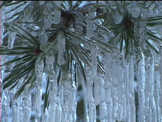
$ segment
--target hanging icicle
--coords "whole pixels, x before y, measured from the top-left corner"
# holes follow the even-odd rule
[[[59,24],[61,19],[61,11],[59,7],[56,7],[54,10],[55,15],[54,16],[53,20],[54,24]]]
[[[146,23],[148,19],[149,15],[149,13],[148,8],[142,8],[141,11],[141,19],[143,19],[139,22],[140,24],[139,32],[140,36],[140,42],[142,45],[144,50],[145,48],[146,50],[146,40],[148,40],[147,33],[146,35],[147,31],[147,28]]]
[[[28,93],[30,93],[29,90],[30,84],[27,84],[25,87],[24,93],[22,97],[23,101],[23,122],[29,122],[30,121],[31,113],[32,109],[31,111],[32,106],[30,105],[32,105],[31,102],[32,104],[31,98],[31,94]]]
[[[83,17],[78,15],[75,16],[75,21],[76,31],[81,34],[83,33]]]
[[[94,36],[94,20],[93,22],[94,14],[96,9],[94,8],[89,8],[89,11],[86,22],[86,36],[90,38]]]
[[[2,109],[3,110],[2,115],[1,121],[7,122],[11,122],[10,121],[11,118],[9,118],[10,114],[10,97],[8,93],[8,90],[7,89],[3,91],[2,98],[2,104],[3,102],[1,110]]]
[[[41,58],[42,56],[40,53],[39,57],[40,56],[37,60],[35,64],[36,81],[35,86],[35,90],[34,99],[33,103],[34,101],[33,109],[35,112],[35,122],[39,122],[41,119],[41,111],[42,97],[42,79],[44,67],[44,62]]]
[[[129,101],[130,111],[130,120],[131,122],[135,122],[136,120],[135,105],[134,100],[135,102],[135,98],[134,85],[134,75],[135,77],[134,70],[134,61],[133,57],[131,57],[130,62],[128,65],[129,65],[129,73],[128,86],[129,88],[128,93],[130,93],[129,97],[128,95],[129,100],[127,101]]]
[[[9,49],[13,49],[14,45],[19,46],[27,42],[26,39],[35,41],[32,35],[35,35],[39,41],[38,45],[42,51],[41,55],[34,56],[37,58],[34,69],[36,76],[36,80],[32,91],[29,90],[31,84],[26,84],[22,93],[19,98],[13,99],[16,91],[21,87],[25,80],[23,78],[16,83],[14,89],[6,89],[2,91],[2,122],[28,122],[32,121],[37,122],[77,122],[81,117],[81,121],[88,122],[158,122],[162,122],[162,45],[158,45],[161,53],[156,55],[153,49],[149,48],[151,56],[146,56],[144,52],[148,47],[147,43],[148,37],[152,39],[155,36],[150,36],[152,33],[147,37],[148,33],[148,29],[153,32],[157,32],[157,37],[161,38],[161,26],[151,28],[147,26],[155,24],[154,19],[149,17],[159,16],[155,19],[160,23],[160,19],[162,9],[161,2],[147,2],[145,3],[125,1],[127,2],[106,2],[102,1],[103,5],[98,2],[91,2],[83,1],[81,5],[79,1],[55,1],[23,2],[13,1],[3,8],[2,9],[2,24],[4,25],[2,29],[2,39],[5,42],[1,51],[2,53],[5,46]],[[111,25],[106,23],[110,18],[114,19],[115,25],[119,26],[123,19],[122,11],[119,5],[126,7],[128,13],[132,15],[131,22],[133,29],[134,38],[139,42],[140,56],[135,57],[134,53],[130,55],[129,60],[125,60],[123,52],[119,53],[112,49],[108,54],[104,49],[100,49],[100,46],[104,47],[104,40],[109,43],[114,40],[106,40],[109,39],[113,39],[114,33],[111,29]],[[27,33],[16,27],[14,28],[20,32],[21,37],[28,37],[23,40],[20,38],[15,38],[19,36],[11,27],[18,23],[24,30],[27,27],[33,27],[33,30]],[[80,85],[81,87],[83,100],[84,112],[81,111],[83,116],[78,116],[79,107],[77,96],[80,91]],[[2,71],[2,81],[7,74],[8,76],[8,69],[15,70],[11,64],[1,67]],[[68,22],[63,23],[65,19],[62,12],[69,12],[70,14],[75,23],[70,23],[70,29]],[[121,48],[124,50],[127,44],[125,44],[130,42],[134,45],[127,48],[135,48],[135,41],[124,41],[124,42]],[[10,61],[11,56],[5,56],[1,58],[1,64]],[[57,33],[56,38],[52,38],[49,42],[47,32],[53,34]],[[81,34],[85,33],[87,38],[74,36],[76,31],[76,34]],[[63,68],[68,63],[68,72],[64,71]],[[101,64],[100,59],[100,53],[105,54],[101,56],[104,60]],[[66,41],[66,37],[72,38],[72,40]],[[76,44],[76,48],[70,47]],[[34,48],[36,43],[32,43]],[[71,56],[69,61],[67,56]],[[105,3],[109,3],[108,7]],[[82,44],[82,48],[78,46]],[[30,51],[28,55],[32,55]],[[156,42],[159,40],[156,37]],[[90,67],[87,63],[86,62],[90,63]],[[22,14],[18,16],[19,12]],[[11,79],[9,83],[13,82]],[[14,15],[16,11],[17,15]],[[66,29],[66,31],[60,29]],[[68,49],[74,49],[69,51]],[[75,49],[78,49],[75,53]],[[119,10],[120,12],[114,11]]]
[[[138,100],[139,110],[139,114],[138,121],[143,122],[147,121],[146,120],[145,105],[145,82],[146,84],[145,75],[145,57],[142,53],[142,58],[140,62],[138,64],[138,76],[137,74],[138,78],[137,76],[138,88]]]
[[[162,89],[162,44],[160,44],[160,88]],[[161,98],[160,106],[159,110],[161,107],[161,116],[162,114],[162,97]],[[161,89],[160,91],[160,96],[162,96],[162,92],[162,91]],[[161,122],[162,120],[162,115],[161,117]]]
[[[8,43],[8,48],[11,49],[13,48],[16,37],[16,32],[15,32],[9,28],[9,32]]]
[[[56,112],[56,105],[57,97],[57,93],[58,87],[57,89],[58,86],[56,80],[57,82],[56,77],[56,73],[52,74],[48,76],[49,78],[49,83],[50,87],[49,94],[49,122],[55,122],[56,121],[55,114],[56,116],[55,110]]]
[[[65,56],[65,42],[66,44],[65,39],[65,35],[63,31],[59,31],[57,39],[58,45],[58,54],[57,61],[59,65],[62,65],[66,63]]]

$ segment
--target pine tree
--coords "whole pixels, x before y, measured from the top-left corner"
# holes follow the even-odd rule
[[[110,114],[104,114],[104,107],[106,103],[102,97],[102,90],[108,90],[111,86],[105,81],[109,80],[115,88],[118,84],[118,80],[127,77],[121,71],[128,72],[124,70],[128,67],[117,67],[119,63],[128,64],[133,74],[129,79],[135,82],[141,79],[136,75],[139,70],[145,74],[143,65],[145,61],[145,56],[151,63],[153,57],[160,57],[161,31],[162,24],[161,5],[162,3],[157,1],[3,1],[1,6],[2,20],[2,43],[0,48],[0,52],[2,59],[1,65],[3,73],[2,74],[2,89],[3,102],[11,106],[14,121],[22,121],[17,116],[22,114],[21,111],[17,112],[22,103],[24,115],[23,122],[36,121],[47,121],[47,114],[49,122],[70,121],[88,121],[87,116],[90,122],[106,120]],[[139,107],[138,97],[144,92],[138,92],[133,90],[137,113]],[[112,115],[116,117],[113,121],[123,121],[118,115]],[[3,113],[4,119],[10,113]],[[6,112],[8,110],[5,106],[1,108]],[[31,111],[35,111],[35,115],[31,116]],[[143,120],[143,118],[138,117],[138,121]],[[11,100],[7,100],[6,95]],[[79,95],[82,90],[83,94]],[[131,121],[134,120],[132,116]],[[140,64],[141,70],[139,69]]]

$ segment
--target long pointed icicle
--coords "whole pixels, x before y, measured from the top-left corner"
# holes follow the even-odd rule
[[[9,31],[8,44],[8,48],[11,49],[13,48],[16,37],[16,32],[12,31]]]
[[[21,110],[22,110],[21,103],[21,98],[17,98],[19,99],[14,99],[12,102],[13,118],[12,122],[13,120],[13,122],[17,122],[21,121],[22,117],[21,113],[22,115]],[[21,119],[20,117],[21,115]]]
[[[54,24],[59,24],[61,19],[61,11],[59,7],[56,7],[54,10],[55,16],[54,14],[54,19],[53,20]]]
[[[141,122],[145,122],[145,114],[146,116],[145,111],[145,81],[146,83],[145,78],[145,57],[142,53],[142,58],[138,65],[138,80],[137,78],[138,86],[138,98],[139,112],[139,121]]]
[[[161,116],[162,118],[162,112],[161,114],[162,110],[161,106],[160,106],[162,102],[161,99],[161,92],[160,94],[161,90],[162,86],[161,88],[160,73],[161,75],[160,70],[161,70],[160,66],[156,65],[158,66],[155,66],[154,74],[155,76],[155,97],[157,112],[157,122],[161,122],[162,120]]]
[[[60,102],[61,104],[59,97],[56,104],[56,109],[55,113],[56,111],[55,120],[57,122],[62,122],[62,116],[63,118],[62,114],[62,110],[61,106]]]
[[[128,63],[125,62],[125,78],[124,82],[125,88],[125,100],[126,100],[124,104],[125,104],[127,105],[123,108],[125,109],[124,113],[126,116],[126,120],[124,120],[130,122],[130,113],[131,115],[130,110],[130,106],[129,102],[126,101],[130,101],[129,98],[129,81],[130,83],[129,79],[129,75],[130,71],[129,73],[129,67]]]
[[[57,82],[56,78],[56,74],[52,74],[54,75],[49,75],[49,80],[50,84],[49,82],[51,89],[50,87],[49,96],[50,101],[49,105],[50,109],[49,107],[49,122],[55,122],[56,121],[55,118],[56,112],[55,114],[56,106],[56,102],[55,102],[57,99],[57,84],[56,80]]]
[[[111,89],[112,85],[110,81],[111,77],[110,74],[111,60],[112,62],[111,57],[111,55],[110,54],[106,54],[106,64],[105,73],[106,73],[104,78],[105,80],[105,87],[104,85],[105,91],[105,101],[107,105],[107,115],[108,117],[107,118],[108,120],[106,121],[111,122],[113,121],[112,115],[113,117],[113,111],[112,113],[113,106],[113,102]]]
[[[95,8],[89,8],[89,13],[87,17],[86,24],[87,22],[86,31],[86,36],[90,38],[94,36],[94,21],[92,20],[94,16]]]
[[[100,92],[99,85],[99,80],[97,72],[97,52],[98,48],[97,50],[96,48],[92,46],[91,51],[90,49],[91,57],[91,69],[92,73],[91,76],[91,80],[93,80],[94,84],[94,101],[95,105],[98,105],[100,101],[100,97],[99,92]]]
[[[148,75],[150,76],[148,76],[150,80],[150,89],[147,91],[151,94],[149,94],[150,104],[150,108],[152,111],[152,116],[153,114],[152,119],[152,120],[157,122],[157,109],[158,109],[155,102],[155,94],[154,96],[155,92],[155,88],[154,75],[154,67],[155,63],[154,62],[154,58],[150,59],[150,71]]]
[[[75,20],[76,27],[76,31],[81,34],[83,33],[83,18],[78,15],[76,15]]]
[[[161,90],[160,94],[161,92],[160,97],[161,95],[162,96],[162,49],[162,42],[160,45],[160,81],[161,85],[160,83]],[[161,111],[161,116],[162,114],[162,98],[161,97],[161,101],[160,105]],[[161,122],[162,120],[162,116],[161,117]]]
[[[37,80],[35,86],[34,102],[34,107],[33,105],[34,109],[35,113],[36,111],[35,116],[36,116],[35,121],[38,122],[40,121],[41,117],[41,109],[42,95],[42,78],[43,74],[44,62],[41,58],[38,58],[35,64],[35,66],[36,80]]]
[[[23,113],[24,117],[23,118],[23,122],[29,122],[30,121],[31,113],[31,95],[28,90],[30,86],[30,84],[27,84],[25,87],[23,98]]]
[[[77,119],[77,113],[76,115],[77,107],[77,92],[78,84],[76,80],[76,75],[75,77],[76,73],[76,63],[74,60],[72,63],[72,76],[71,87],[72,97],[71,95],[72,99],[71,97],[72,101],[71,103],[72,109],[72,115],[71,113],[72,117],[72,122],[75,122]]]
[[[106,63],[105,70],[105,74],[104,78],[105,80],[105,84],[104,88],[107,89],[109,88],[110,84],[110,70],[111,62],[111,58],[110,54],[106,54],[105,58],[106,56]]]
[[[58,54],[57,61],[59,65],[62,65],[66,63],[65,56],[64,57],[65,53],[65,42],[66,44],[65,39],[65,35],[63,31],[59,31],[57,40],[58,42]]]
[[[131,122],[135,122],[136,120],[135,108],[134,99],[135,101],[134,93],[135,95],[134,90],[134,61],[132,57],[131,58],[129,65],[129,82],[128,80],[129,86],[128,85],[129,89],[130,97],[129,95],[130,106],[131,116],[130,114],[131,118]]]
[[[9,121],[10,117],[9,119],[10,114],[9,109],[10,111],[10,97],[9,96],[7,88],[6,90],[3,90],[2,101],[3,105],[2,103],[2,107],[3,113],[2,111],[2,116],[1,120],[5,122],[11,122]]]
[[[121,66],[123,65],[119,66],[118,71],[119,72],[118,75],[119,75],[118,78],[119,84],[117,88],[118,92],[118,111],[117,120],[120,121],[125,121],[125,118],[123,116],[124,112],[123,114],[124,110],[124,100],[125,94],[124,96],[125,89],[126,89],[124,85],[125,85],[124,82],[124,77],[125,71],[123,66]]]
[[[90,90],[89,93],[90,96],[87,98],[89,99],[88,104],[88,108],[89,122],[91,122],[95,121],[96,115],[96,108],[95,104],[98,104],[99,101],[97,101],[101,98],[99,98],[97,86],[96,86],[98,81],[97,81],[95,77],[97,76],[97,56],[96,58],[97,54],[97,50],[96,47],[91,46],[91,51],[90,49],[91,57],[91,68],[88,70],[90,70],[90,74],[89,75],[90,79],[88,79],[87,84],[87,89]],[[95,86],[94,91],[93,90],[93,82]],[[93,95],[93,91],[94,93],[94,98]]]
[[[107,105],[104,101],[103,103],[101,103],[99,107],[100,117],[100,121],[103,122],[107,122],[108,120],[107,121],[108,117],[107,110]]]

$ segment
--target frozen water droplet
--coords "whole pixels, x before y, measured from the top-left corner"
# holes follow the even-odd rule
[[[42,5],[46,2],[44,1],[39,1],[39,4]]]
[[[149,9],[147,8],[141,8],[141,15],[142,19],[148,19],[149,15]]]
[[[122,22],[123,18],[123,16],[117,13],[113,18],[116,25],[117,24],[118,24]]]
[[[61,12],[60,8],[56,7],[54,10],[55,15],[54,16],[53,20],[54,24],[59,24],[60,22],[61,16]]]
[[[133,17],[137,18],[140,14],[140,8],[136,6],[132,6],[130,10],[131,13]]]
[[[8,48],[11,49],[13,48],[16,37],[16,32],[9,31],[8,44]]]
[[[86,31],[86,36],[90,38],[94,36],[94,23],[93,19],[95,11],[95,9],[93,8],[89,8],[89,13],[87,17],[86,24],[87,22]]]
[[[62,65],[66,63],[64,55],[65,55],[65,37],[64,32],[60,31],[58,35],[57,42],[58,40],[58,54],[57,61],[59,65]]]

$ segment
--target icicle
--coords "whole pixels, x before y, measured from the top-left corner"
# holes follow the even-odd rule
[[[86,36],[90,38],[94,36],[94,25],[93,20],[95,9],[96,8],[89,8],[89,12],[86,22],[87,26],[86,27]]]
[[[125,71],[124,74],[125,72],[124,77],[125,75],[124,80],[124,90],[125,88],[124,92],[125,96],[124,94],[124,119],[127,119],[125,121],[131,122],[130,121],[130,116],[131,118],[130,113],[131,115],[130,111],[130,107],[129,100],[130,102],[129,94],[130,96],[129,87],[130,87],[129,84],[130,80],[129,82],[129,75],[130,71],[129,70],[129,66],[127,62],[124,62],[125,68],[124,66]]]
[[[33,22],[34,19],[32,15],[31,17],[30,14],[35,6],[30,6],[28,9],[24,10],[23,15],[24,16],[20,16],[22,22]],[[30,0],[30,2],[31,2],[31,1]],[[29,4],[30,4],[30,3],[29,2]]]
[[[39,26],[45,29],[45,30],[51,28],[51,26],[53,23],[54,18],[53,20],[54,12],[55,11],[51,8],[53,7],[55,8],[57,6],[49,3],[47,3],[46,7],[42,6],[43,8],[42,7],[43,11],[42,9],[43,15],[43,21],[45,22],[41,23],[42,25],[43,26],[39,25]]]
[[[63,80],[63,104],[62,102],[63,106],[63,115],[62,119],[63,121],[67,121],[71,122],[76,119],[74,114],[74,119],[73,117],[74,112],[73,114],[73,112],[77,110],[75,110],[76,108],[76,104],[77,106],[76,101],[76,90],[77,90],[72,83],[74,83],[70,80],[72,80],[72,78],[71,74],[67,74],[67,75]],[[73,63],[72,64],[73,66]]]
[[[75,19],[76,31],[81,34],[83,33],[83,18],[81,16],[77,15],[76,15]]]
[[[160,45],[160,86],[161,90],[160,92],[161,94],[159,95],[162,96],[162,42]],[[162,97],[161,97],[161,101],[160,105],[161,109],[161,114],[162,116]],[[161,116],[161,121],[162,121],[162,117]]]
[[[8,48],[11,49],[13,48],[16,37],[16,32],[12,31],[9,30],[8,44]]]
[[[117,117],[118,105],[118,98],[117,87],[112,87],[111,91],[112,91],[113,107],[113,112],[112,110],[113,114],[113,119],[115,119],[116,121]]]
[[[130,107],[130,112],[131,110],[130,114],[131,118],[130,116],[131,120],[129,121],[134,122],[136,121],[136,118],[135,108],[134,99],[135,101],[134,93],[135,95],[134,90],[134,62],[133,57],[131,57],[129,65],[129,78],[128,82],[129,86],[128,84],[129,89],[130,97],[129,95]]]
[[[96,77],[96,80],[94,82],[94,101],[96,106],[99,105],[100,101],[100,86],[99,87],[100,84],[99,85],[100,80],[99,82],[99,78]],[[96,76],[95,74],[94,76]]]
[[[18,88],[19,89],[21,86],[21,82],[25,80],[22,78],[16,86],[17,87],[15,87],[12,89],[8,91],[8,94],[10,98],[10,102],[12,114],[12,121],[15,122],[19,122],[24,121],[22,119],[23,113],[22,100],[21,95],[19,98],[15,99],[14,100],[14,96]]]
[[[17,98],[19,99],[15,99],[11,100],[11,104],[12,102],[11,106],[13,114],[13,116],[12,121],[15,122],[19,122],[20,120],[19,121],[20,114],[20,110],[21,106],[20,108],[21,104],[20,106],[21,98]],[[12,99],[12,98],[11,97],[11,99]]]
[[[57,39],[58,43],[58,52],[57,63],[60,65],[62,65],[66,63],[65,56],[65,45],[66,41],[65,43],[65,37],[64,32],[60,31],[59,31]]]
[[[71,102],[73,102],[71,98],[72,98],[71,94],[72,95],[70,88],[71,90],[70,85],[71,87],[71,81],[70,80],[71,76],[70,73],[68,77],[68,74],[65,78],[64,80],[63,78],[63,88],[62,86],[63,90],[62,97],[62,101],[63,107],[62,105],[62,110],[64,114],[62,115],[65,117],[62,118],[64,122],[65,121],[67,120],[70,119],[71,110],[72,106],[71,107]]]
[[[44,1],[39,1],[39,4],[42,5],[46,2]]]
[[[38,122],[40,121],[41,113],[41,107],[42,93],[42,79],[44,66],[44,62],[41,58],[42,55],[40,53],[39,57],[40,56],[37,60],[35,64],[35,66],[36,80],[37,80],[35,84],[35,89],[34,100],[34,104],[33,108],[34,106],[34,111],[36,112],[35,115],[36,116],[35,121]]]
[[[109,88],[110,80],[110,72],[111,60],[111,56],[108,52],[108,55],[106,52],[106,56],[104,57],[106,57],[106,61],[105,74],[105,79],[104,77],[105,81],[105,85],[104,88],[107,89]]]
[[[117,116],[117,120],[120,121],[125,121],[125,118],[123,116],[124,112],[123,114],[124,110],[122,109],[126,109],[124,107],[124,100],[125,94],[124,96],[125,92],[126,89],[124,85],[124,79],[125,81],[124,76],[125,72],[126,72],[121,64],[118,69],[118,82],[119,82],[117,87],[117,91],[118,95],[117,94],[118,98],[118,105]]]
[[[105,84],[104,79],[102,75],[103,74],[99,74],[99,89],[100,99],[100,103],[106,102],[105,101],[105,91],[104,86]]]
[[[118,112],[117,119],[119,121],[125,121],[125,118],[123,117],[124,111],[124,96],[125,98],[124,92],[125,88],[124,87],[124,83],[119,86],[118,87],[118,109],[117,114]]]
[[[41,83],[43,74],[44,67],[44,63],[43,56],[44,58],[43,54],[40,54],[38,58],[35,63],[35,70],[36,76],[38,81],[37,82],[40,86],[42,82]]]
[[[155,88],[154,87],[155,91],[155,103],[156,101],[155,105],[156,103],[157,115],[157,122],[161,122],[162,120],[161,115],[162,117],[162,112],[161,114],[162,110],[162,107],[160,106],[162,103],[161,98],[162,98],[160,93],[161,91],[162,86],[161,88],[160,73],[161,75],[160,70],[161,70],[160,66],[159,66],[155,64],[155,66],[156,66],[154,71],[155,79],[155,86],[154,84]]]
[[[113,19],[114,19],[114,23],[117,24],[121,23],[123,19],[123,16],[121,15],[117,12],[114,16]]]
[[[30,121],[31,113],[31,95],[29,91],[28,90],[30,86],[30,84],[27,84],[25,87],[24,91],[23,102],[23,122],[29,122]]]
[[[47,56],[46,54],[45,62],[46,60],[46,65],[45,70],[47,74],[52,75],[54,72],[55,74],[54,69],[54,60],[55,60],[53,56]],[[51,78],[51,80],[52,80],[52,79]]]
[[[107,96],[105,96],[106,98],[104,99],[108,99],[107,102],[108,106],[107,107],[108,113],[107,111],[108,115],[108,122],[113,122],[113,102],[111,90],[110,89],[107,93],[106,91]],[[112,87],[112,85],[109,86]]]
[[[158,11],[160,17],[161,15],[162,17],[162,1],[158,1],[158,9],[159,13]]]
[[[141,8],[141,15],[142,19],[147,20],[149,16],[149,12],[147,7],[145,8]]]
[[[99,81],[100,83],[99,79],[100,80],[99,76],[97,72],[97,50],[99,49],[97,49],[92,46],[90,51],[91,55],[91,68],[92,74],[91,75],[91,79],[94,83],[94,100],[96,107],[100,102],[100,89],[99,84],[100,86]]]
[[[7,90],[3,90],[2,99],[2,108],[3,112],[2,110],[2,114],[1,118],[2,116],[1,120],[5,122],[9,122],[10,117],[9,119],[10,113],[10,98],[8,94],[8,90],[6,89]]]
[[[37,85],[35,88],[35,92],[36,90],[34,97],[34,104],[33,108],[34,106],[35,115],[36,119],[35,117],[35,122],[39,122],[40,121],[41,113],[41,101],[42,95],[42,91],[41,87]]]
[[[53,122],[55,121],[50,121],[49,119],[50,115],[47,109],[46,109],[44,114],[42,116],[42,122]],[[53,116],[53,113],[51,118],[55,118]]]
[[[44,31],[48,28],[45,29],[43,26],[42,31],[40,34],[40,35],[39,39],[41,44],[44,43],[46,43],[48,39],[46,31]]]
[[[112,62],[111,54],[107,53],[106,52],[105,59],[106,57],[106,62],[105,73],[106,73],[104,77],[105,84],[104,85],[105,92],[105,96],[104,100],[105,98],[105,102],[107,105],[107,122],[113,122],[113,102],[111,88],[112,88],[111,84],[112,85],[110,81],[111,77],[110,73],[111,71],[111,64],[112,66],[111,62]]]
[[[140,43],[141,43],[143,48],[146,49],[146,44],[145,46],[147,38],[147,33],[146,35],[147,31],[146,33],[147,29],[146,23],[149,16],[148,13],[148,9],[146,8],[142,8],[141,11],[141,15],[142,21],[140,21],[140,26],[139,31],[140,37],[139,35],[140,39]]]
[[[53,20],[54,24],[59,24],[61,19],[61,11],[59,7],[56,7],[54,10],[55,15],[54,16]]]
[[[1,15],[1,24],[0,22],[1,26],[0,24],[1,30],[1,40],[0,45],[3,43],[4,33],[6,29],[5,24],[4,24],[6,21],[5,22],[6,18],[5,14],[6,8],[6,7],[2,6],[1,8],[1,13],[0,11]],[[0,4],[2,5],[2,3]]]
[[[85,97],[86,97],[85,99],[87,103],[85,104],[87,104],[86,109],[88,109],[87,117],[86,121],[89,122],[94,122],[96,119],[96,107],[94,102],[98,102],[96,101],[94,101],[93,95],[93,81],[96,86],[98,84],[95,84],[99,81],[96,81],[95,77],[97,74],[97,56],[96,58],[97,53],[97,49],[92,46],[90,51],[91,55],[91,65],[90,69],[89,67],[86,67],[87,81],[87,93]],[[98,91],[94,92],[94,96],[96,94],[97,96],[95,96],[95,97],[97,101],[98,94],[99,93],[95,93]],[[97,90],[96,87],[94,90]]]
[[[136,18],[139,17],[140,13],[140,9],[137,5],[136,3],[132,3],[131,7],[130,8],[130,12],[132,16]]]
[[[56,112],[55,114],[56,108],[57,94],[57,84],[56,80],[57,82],[56,74],[57,73],[49,75],[49,83],[50,81],[49,86],[50,86],[49,97],[50,101],[49,106],[50,107],[49,110],[49,122],[55,122],[55,116]]]
[[[145,95],[145,99],[146,97],[145,102],[145,106],[147,115],[146,117],[146,121],[152,121],[152,119],[154,120],[158,119],[154,116],[153,117],[153,113],[156,108],[156,105],[155,108],[151,109],[151,106],[154,104],[152,104],[154,100],[154,95],[153,97],[154,91],[154,84],[151,83],[154,81],[153,75],[154,76],[153,72],[154,70],[154,62],[149,56],[146,60],[146,77],[147,75],[146,80],[147,82],[145,92],[146,90]]]
[[[137,78],[138,86],[138,98],[139,112],[139,121],[141,122],[145,122],[145,81],[146,83],[145,76],[145,58],[143,54],[142,53],[142,58],[139,63],[138,66],[138,78],[137,76],[138,80]]]
[[[40,49],[48,56],[53,56],[54,57],[57,52],[57,46],[55,42],[45,42],[47,43],[43,43],[40,45]]]
[[[107,122],[108,120],[107,121],[108,117],[107,109],[107,105],[104,101],[103,103],[101,103],[99,107],[100,119],[101,122]]]
[[[60,5],[64,2],[62,1],[54,1],[55,4],[59,7],[60,7]]]
[[[62,122],[62,117],[63,117],[62,115],[62,111],[60,103],[60,100],[58,100],[58,103],[56,105],[56,112],[55,110],[56,113],[55,118],[55,122]]]
[[[126,121],[127,117],[127,110],[126,107],[127,109],[127,104],[126,95],[124,93],[123,100],[123,120]],[[125,86],[124,85],[124,87],[125,87]]]
[[[72,101],[71,103],[72,107],[72,121],[75,122],[77,119],[76,111],[77,107],[77,98],[76,100],[77,96],[77,92],[78,84],[76,81],[76,77],[75,79],[76,75],[76,63],[74,60],[72,63],[72,80],[71,78],[72,82],[71,89],[72,97],[71,95],[72,99],[71,97]]]
[[[87,81],[87,89],[86,93],[87,93],[85,96],[85,100],[84,98],[85,102],[85,111],[86,109],[85,114],[86,114],[85,117],[86,115],[85,120],[87,122],[92,122],[90,121],[91,117],[89,111],[91,111],[91,107],[90,109],[89,104],[94,104],[91,102],[94,102],[93,93],[93,82],[91,78],[91,71],[89,67],[86,67]],[[92,113],[91,115],[93,115]]]
[[[88,107],[89,113],[89,122],[95,122],[96,120],[96,107],[94,103],[90,103]]]
[[[99,102],[99,107],[100,111],[99,109],[100,114],[100,118],[101,122],[107,122],[107,117],[108,119],[107,112],[107,104],[104,102],[106,102],[105,99],[105,92],[104,85],[104,81],[101,75],[102,74],[99,74],[98,81],[98,94],[99,98],[98,96]]]

